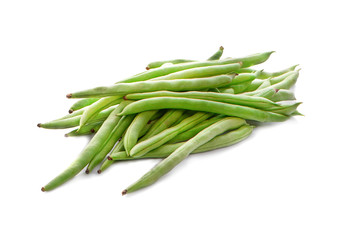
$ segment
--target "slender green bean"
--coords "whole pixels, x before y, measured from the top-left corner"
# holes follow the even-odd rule
[[[98,131],[101,126],[103,123],[103,121],[99,121],[101,122],[98,122],[90,124],[83,126],[78,132],[78,129],[75,129],[70,132],[66,134],[65,133],[65,137],[79,136],[83,135],[87,135],[92,134]]]
[[[219,114],[236,117],[263,122],[274,122],[283,121],[289,118],[283,115],[265,111],[245,106],[224,103],[212,101],[197,99],[193,99],[178,97],[155,97],[157,98],[152,98],[140,100],[132,103],[123,110],[120,115],[136,114],[135,113],[151,110],[164,109],[183,109],[195,111],[209,112]]]
[[[117,145],[115,147],[110,154],[110,155],[115,154],[124,150],[124,138],[125,132],[124,134]],[[97,172],[99,174],[106,170],[106,169],[110,167],[113,162],[108,160],[109,159],[105,159],[105,160],[102,164]],[[146,125],[141,131],[140,136],[141,136],[145,135],[148,131],[158,120],[155,120],[151,121],[147,124]],[[126,152],[125,153],[126,155]]]
[[[95,102],[99,100],[98,98],[89,98],[87,99],[83,99],[79,100],[72,105],[69,110],[69,113],[73,113],[75,111],[83,108],[90,105]]]
[[[182,132],[184,132],[203,121],[213,115],[209,113],[205,113],[199,112],[192,116],[185,119],[180,123],[177,125],[167,129],[150,138],[138,143],[131,149],[130,154],[132,156],[140,156],[162,145],[170,140]]]
[[[184,112],[184,110],[168,110],[149,130],[139,141],[140,142],[145,140],[172,126],[183,114]]]
[[[229,146],[241,141],[248,137],[252,132],[254,127],[250,125],[245,124],[237,129],[235,129],[221,135],[217,136],[208,142],[199,147],[192,152],[194,153],[199,153],[213,150]],[[165,144],[139,157],[131,157],[127,155],[125,151],[121,151],[113,153],[108,157],[109,162],[113,162],[118,161],[139,159],[150,158],[162,158],[167,157],[179,147],[185,143],[183,142]]]
[[[120,119],[120,116],[117,115],[126,105],[130,103],[130,101],[123,101],[118,107],[114,109],[114,111],[110,114],[101,127],[77,158],[70,166],[41,189],[43,191],[48,191],[52,190],[66,182],[72,178],[80,172],[93,158],[103,145],[105,141],[109,136],[112,130],[118,123],[117,119]]]
[[[291,91],[283,89],[279,89],[281,90],[276,90],[278,91],[274,94],[275,95],[271,97],[270,100],[276,102],[290,100],[296,100],[294,93]]]
[[[141,131],[147,124],[150,119],[150,118],[158,111],[155,110],[151,111],[147,111],[139,113],[136,116],[130,125],[127,129],[124,138],[124,147],[128,155],[129,154],[130,154],[131,149],[136,145],[137,141],[140,136]]]
[[[212,56],[207,59],[209,61],[215,60],[219,60],[220,59],[222,55],[224,50],[223,46],[221,46],[217,52],[212,55]]]
[[[294,71],[298,64],[285,69],[275,72],[267,72],[263,70],[258,77],[260,79],[267,79],[272,77],[276,77],[284,74],[291,71]],[[243,68],[239,70],[238,69],[238,73],[253,73],[257,71],[258,70],[247,68]]]
[[[81,119],[79,125],[81,127],[85,125],[91,121],[98,113],[107,108],[114,105],[119,104],[122,100],[122,98],[113,96],[114,97],[108,97],[99,99],[98,101],[92,104],[86,108],[81,117]]]
[[[248,87],[250,86],[251,82],[252,81],[248,81],[235,85],[231,85],[231,87],[234,91],[235,94],[237,94],[245,92]]]
[[[181,92],[159,91],[158,92],[142,93],[129,94],[124,97],[125,99],[134,100],[140,100],[149,98],[160,97],[177,97],[197,99],[207,100],[240,105],[256,108],[260,109],[267,110],[271,108],[279,106],[279,105],[268,99],[260,97],[242,95],[242,94],[238,95],[210,92],[201,92],[195,91]]]
[[[231,77],[231,78],[235,77],[236,73],[233,73],[234,71],[240,68],[241,64],[242,63],[232,63],[234,64],[230,64],[214,66],[200,67],[181,71],[170,74],[160,77],[151,79],[150,81],[168,80],[181,79],[186,79],[191,78],[189,79],[197,78],[210,77],[224,74],[228,74],[232,73]],[[211,87],[206,87],[209,88]]]
[[[147,65],[146,70],[152,69],[160,67],[164,64],[169,63],[176,64],[183,63],[194,62],[198,62],[194,60],[184,59],[174,59],[172,60],[158,61],[152,62]]]
[[[126,94],[140,92],[149,92],[161,90],[180,91],[195,90],[199,90],[208,88],[224,86],[232,82],[232,76],[228,75],[221,75],[219,76],[208,77],[185,79],[178,79],[169,81],[167,80],[152,81],[148,81],[132,83],[125,83],[115,84],[111,86],[105,87],[100,87],[70,94],[71,97],[90,97],[97,96],[101,97],[105,96],[120,95],[112,98],[118,99],[122,96]],[[83,115],[89,110],[88,108]],[[107,98],[102,98],[101,101]]]
[[[56,120],[44,123],[40,123],[36,126],[43,128],[50,129],[62,129],[74,127],[79,126],[80,121],[81,117],[82,116],[78,115],[71,118]],[[107,109],[103,111],[102,111],[95,116],[89,123],[90,124],[102,121],[104,121],[115,108],[116,107],[111,107]]]
[[[127,115],[129,116],[124,116],[120,119],[118,123],[114,128],[109,135],[108,139],[104,141],[104,144],[100,150],[95,155],[88,165],[87,170],[86,168],[86,173],[88,173],[93,170],[96,166],[102,162],[110,152],[114,146],[117,142],[135,117],[134,115]]]
[[[161,177],[166,174],[171,170],[183,160],[191,153],[197,148],[208,142],[215,137],[231,129],[236,126],[236,122],[245,121],[237,118],[227,117],[203,130],[194,137],[182,145],[166,158],[159,163],[154,167],[147,173],[137,181],[122,192],[123,195],[127,193],[133,192],[139,189],[150,185],[154,183]]]
[[[234,94],[235,93],[233,88],[227,87],[229,88],[218,88],[219,92],[221,93]]]
[[[169,143],[173,143],[185,141],[193,137],[198,133],[209,126],[221,120],[224,116],[222,115],[216,115],[211,118],[204,121],[190,129],[186,131],[179,134],[168,142]]]
[[[162,68],[151,69],[140,74],[138,74],[120,81],[119,83],[128,83],[147,80],[158,77],[163,76],[176,72],[192,68],[202,67],[207,66],[220,65],[236,63],[242,62],[242,67],[248,67],[262,63],[266,61],[274,51],[270,52],[259,53],[255,54],[244,57],[232,59],[218,60],[211,61],[195,62],[184,63]]]

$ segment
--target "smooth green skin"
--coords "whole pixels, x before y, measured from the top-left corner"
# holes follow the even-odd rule
[[[265,98],[270,100],[270,98],[272,98],[276,93],[276,89],[270,88],[267,89],[263,91],[258,92],[252,96],[259,97]]]
[[[126,152],[122,150],[124,150],[124,134],[118,143],[110,154],[110,155],[115,154],[122,151],[126,153]],[[107,158],[102,164],[97,172],[100,174],[112,165],[113,161],[109,161]],[[148,131],[158,120],[154,120],[147,124],[146,125],[141,131],[140,136],[141,136],[145,135]]]
[[[235,94],[237,94],[245,92],[248,87],[250,86],[251,82],[250,80],[249,82],[245,82],[235,85],[231,85],[231,88],[233,88]]]
[[[262,71],[257,71],[253,73],[243,73],[239,74],[233,78],[232,83],[229,85],[234,85],[241,84],[247,82],[251,82],[257,78]]]
[[[81,115],[79,115],[74,117],[65,119],[50,121],[52,122],[42,123],[38,124],[39,127],[49,129],[62,129],[74,127],[79,126]],[[102,121],[104,121],[115,108],[116,107],[111,107],[97,114],[89,123],[90,124]]]
[[[284,74],[291,71],[294,71],[298,64],[285,69],[275,72],[265,72],[264,70],[259,74],[257,78],[260,79],[267,79],[272,77],[276,77]],[[240,73],[253,73],[257,71],[258,70],[247,68],[243,68],[238,71]]]
[[[180,123],[159,133],[156,135],[148,139],[136,144],[131,150],[130,152],[130,156],[137,157],[137,156],[141,156],[154,149],[164,144],[179,134],[186,131],[200,123],[211,116],[213,115],[209,113],[207,113],[199,112],[185,119]]]
[[[150,185],[156,182],[157,180],[170,171],[182,161],[191,153],[196,149],[204,144],[208,142],[215,137],[225,132],[234,128],[237,123],[245,122],[243,119],[227,117],[203,130],[194,137],[189,140],[182,145],[166,158],[159,163],[137,181],[133,184],[123,191],[123,195],[132,192]]]
[[[132,103],[125,108],[119,115],[124,115],[133,114],[145,111],[161,109],[183,109],[195,111],[208,112],[247,119],[262,122],[277,122],[286,120],[288,117],[283,115],[265,111],[245,106],[231,104],[212,101],[197,99],[193,99],[177,97],[156,97],[137,101]]]
[[[194,150],[192,153],[199,153],[213,150],[229,146],[241,141],[248,137],[252,132],[255,127],[246,124],[235,130],[230,131],[214,138],[213,139]],[[177,143],[165,144],[156,149],[155,149],[144,155],[139,157],[131,157],[127,156],[125,151],[116,152],[109,156],[111,160],[108,161],[110,166],[113,162],[118,161],[139,159],[152,158],[162,158],[167,157],[176,150],[176,149],[184,144],[184,142]]]
[[[149,98],[160,97],[176,97],[198,99],[207,100],[220,102],[241,105],[260,109],[267,110],[271,108],[279,106],[279,105],[268,99],[260,97],[240,95],[235,95],[227,93],[203,92],[194,91],[184,92],[157,91],[159,92],[142,93],[138,93],[126,95],[124,98],[130,100],[140,100]]]
[[[266,79],[256,90],[258,90],[266,88],[271,86],[272,85],[270,81],[270,79]]]
[[[256,79],[254,80],[253,80],[250,84],[245,90],[245,92],[250,92],[256,90],[260,85],[264,83],[264,80]]]
[[[234,94],[235,93],[233,88],[220,88],[218,89],[220,93]]]
[[[269,78],[270,83],[273,85],[274,85],[281,82],[287,78],[287,77],[291,75],[300,72],[297,70],[295,71],[291,71],[279,76],[275,77]]]
[[[198,62],[194,60],[184,59],[172,59],[174,60],[157,61],[152,62],[148,64],[146,68],[147,70],[156,68],[160,67],[164,64],[169,63],[176,64],[183,63],[194,62]]]
[[[197,112],[189,111],[184,111],[184,112],[180,117],[179,119],[178,117],[178,120],[174,122],[173,126],[178,124],[184,120],[185,119],[195,114]]]
[[[83,126],[78,132],[77,130],[79,129],[75,129],[70,132],[66,134],[65,133],[65,137],[69,137],[85,135],[89,135],[94,133],[97,132],[103,123],[103,121],[99,121],[101,122],[98,122],[90,124]]]
[[[53,120],[53,121],[65,119],[71,118],[73,117],[82,115],[85,110],[86,109],[80,109],[76,111],[75,111],[64,116],[55,120]]]
[[[145,140],[153,136],[170,127],[183,115],[184,111],[185,110],[168,110],[149,130],[139,141],[140,142]]]
[[[271,97],[270,100],[275,102],[284,101],[292,100],[296,100],[294,93],[292,91],[283,89],[281,89],[275,93],[274,96]]]
[[[111,132],[107,140],[106,139],[103,146],[100,150],[93,158],[88,165],[86,172],[87,174],[91,171],[98,165],[103,161],[110,152],[122,135],[126,130],[131,123],[135,116],[133,115],[130,115],[122,117],[118,123]]]
[[[150,81],[168,80],[183,79],[190,79],[199,78],[210,77],[220,75],[227,74],[231,74],[231,78],[232,78],[236,75],[232,73],[241,67],[241,63],[234,63],[232,64],[221,65],[215,66],[211,66],[194,68],[177,72],[160,77],[151,79]],[[209,86],[208,86],[207,88],[213,88]]]
[[[105,109],[109,108],[111,106],[118,104],[122,101],[122,98],[113,96],[114,97],[110,97],[102,98],[97,101],[86,108],[81,117],[80,124],[79,123],[80,128],[88,123],[90,123],[93,118],[100,112]]]
[[[220,59],[222,55],[224,50],[223,46],[221,46],[218,51],[213,54],[213,55],[206,60],[210,61],[214,60],[218,60]]]
[[[297,110],[297,107],[303,102],[298,102],[294,103],[285,103],[280,107],[273,109],[271,109],[271,111],[277,113],[285,115],[290,116]]]
[[[121,119],[118,114],[121,110],[132,101],[124,101],[118,105],[105,121],[97,133],[93,137],[84,149],[70,166],[60,174],[52,180],[45,186],[42,189],[42,191],[48,191],[52,190],[66,182],[72,178],[80,172],[93,158],[98,152],[109,137],[112,131],[118,123],[118,119]]]
[[[228,75],[222,75],[218,76],[208,77],[185,79],[181,79],[171,80],[148,81],[132,83],[125,83],[115,84],[111,86],[105,87],[98,87],[96,88],[78,92],[72,94],[72,97],[100,97],[118,95],[113,97],[112,98],[119,99],[119,96],[123,96],[130,93],[143,92],[149,92],[162,90],[177,91],[200,90],[208,88],[224,86],[232,82],[232,76]],[[102,98],[100,101],[111,98],[112,97],[107,98]],[[88,108],[83,115],[90,109]]]
[[[176,64],[175,65],[161,68],[152,69],[125,79],[118,83],[125,82],[130,83],[132,82],[143,81],[158,77],[167,75],[176,72],[192,68],[202,67],[207,66],[222,65],[243,62],[242,67],[248,67],[262,63],[266,61],[270,56],[273,52],[269,52],[259,53],[255,54],[244,57],[232,59],[218,60],[211,61],[195,62]]]
[[[198,133],[209,126],[221,120],[224,116],[222,115],[217,115],[213,117],[204,121],[190,129],[178,135],[169,141],[167,142],[169,143],[173,143],[185,141],[193,137]]]
[[[254,95],[263,91],[265,91],[271,89],[290,89],[296,82],[298,78],[299,74],[299,72],[298,71],[294,71],[284,79],[281,81],[263,89],[256,90],[251,92],[243,93],[246,95]],[[270,81],[272,80],[271,78]]]
[[[130,125],[127,129],[127,130],[124,137],[124,147],[126,151],[126,152],[129,156],[131,150],[136,144],[142,130],[147,124],[150,119],[157,111],[153,110],[154,111],[150,111],[142,112],[136,115],[136,116]]]
[[[90,105],[99,100],[99,98],[89,98],[87,99],[83,99],[79,100],[72,105],[69,110],[69,113],[71,113],[75,111],[83,108]]]

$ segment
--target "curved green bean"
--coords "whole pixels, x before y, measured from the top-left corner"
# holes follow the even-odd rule
[[[129,116],[124,116],[120,119],[118,123],[113,129],[110,133],[108,137],[104,142],[103,146],[101,148],[95,155],[91,161],[90,161],[86,170],[86,173],[89,173],[91,171],[99,164],[105,159],[122,135],[126,130],[134,118],[136,116],[132,115],[127,115]]]
[[[214,137],[213,139],[194,150],[192,153],[199,153],[213,150],[229,146],[241,141],[248,137],[252,132],[254,127],[250,125],[245,124],[237,129],[235,129],[221,135]],[[125,151],[121,151],[113,153],[108,157],[109,162],[106,166],[116,161],[131,160],[137,159],[154,158],[162,158],[167,157],[179,147],[185,143],[183,141],[178,143],[171,143],[165,144],[139,157],[131,157],[127,155]]]
[[[267,79],[272,77],[276,77],[284,74],[291,71],[294,71],[298,64],[285,69],[275,72],[267,72],[263,70],[257,78],[262,79]],[[247,68],[243,68],[239,70],[238,69],[238,73],[253,73],[257,71],[258,70]]]
[[[80,121],[81,117],[82,116],[78,115],[71,118],[56,120],[44,123],[40,123],[36,126],[43,128],[50,129],[62,129],[74,127],[79,126]],[[116,107],[111,107],[99,113],[89,122],[90,124],[102,121],[104,121],[110,114],[115,108]]]
[[[129,94],[124,97],[125,99],[134,100],[140,100],[149,98],[160,97],[176,97],[198,99],[207,100],[240,105],[256,108],[260,109],[267,110],[271,108],[279,106],[279,105],[268,99],[260,97],[241,95],[243,94],[237,95],[223,93],[191,91],[183,92],[157,91],[159,92],[141,93]]]
[[[156,97],[137,101],[132,103],[123,110],[120,115],[136,114],[135,113],[151,110],[162,109],[183,109],[195,111],[209,112],[219,114],[236,117],[263,122],[274,122],[283,121],[289,118],[283,115],[265,111],[249,107],[206,100],[196,99],[183,98],[179,97]]]
[[[177,72],[160,77],[151,79],[150,81],[168,80],[181,79],[187,79],[210,77],[225,74],[229,74],[240,68],[241,64],[242,63],[235,63],[231,64],[222,65],[214,66],[210,66],[194,68]],[[236,75],[232,73],[231,78],[232,78]],[[210,88],[212,87],[208,87],[206,88]]]
[[[145,140],[172,126],[183,114],[184,112],[184,110],[168,110],[149,130],[139,141],[140,142]]]
[[[105,87],[100,87],[70,94],[71,97],[90,97],[97,96],[102,97],[106,96],[119,95],[112,98],[117,99],[126,94],[140,92],[149,92],[161,90],[183,91],[192,90],[198,90],[215,87],[223,86],[229,84],[232,80],[232,76],[228,75],[221,75],[219,76],[215,76],[198,78],[184,79],[177,79],[169,81],[167,80],[152,81],[148,81],[132,83],[125,83],[115,84],[111,86]],[[103,97],[100,101],[105,101]],[[90,109],[88,108],[83,115]]]
[[[157,61],[152,62],[147,65],[146,70],[152,69],[160,67],[164,64],[169,63],[176,64],[183,63],[194,62],[198,62],[194,60],[184,59],[172,59],[174,60]]]
[[[219,60],[221,57],[223,53],[224,49],[224,47],[222,46],[220,46],[219,50],[206,60],[210,61],[215,60]]]
[[[147,124],[150,119],[150,118],[158,111],[155,110],[151,111],[147,111],[139,113],[135,117],[130,125],[127,129],[124,138],[124,147],[126,151],[127,154],[130,154],[131,149],[136,145],[137,141],[140,136],[141,131]]]
[[[154,183],[161,177],[167,173],[171,170],[183,160],[191,153],[197,148],[204,144],[208,142],[215,137],[231,129],[236,126],[236,122],[245,121],[237,118],[227,117],[203,130],[194,137],[182,145],[166,158],[159,163],[154,167],[147,173],[137,181],[122,192],[123,195],[127,193],[133,192],[139,189],[150,185]]]
[[[180,123],[179,124],[165,130],[150,138],[138,143],[131,149],[130,154],[132,156],[140,156],[162,145],[170,140],[182,132],[184,132],[203,121],[213,115],[209,113],[198,112],[192,116],[191,116],[186,119],[185,119]]]
[[[87,99],[83,99],[79,100],[72,105],[69,110],[69,112],[70,114],[77,110],[78,110],[90,105],[95,102],[99,100],[98,98],[89,98]]]
[[[110,97],[102,98],[97,101],[86,108],[81,117],[81,119],[79,125],[81,127],[85,125],[91,121],[98,113],[107,108],[114,105],[119,104],[122,100],[122,98],[120,97],[112,96],[114,97]]]
[[[124,101],[118,105],[105,121],[99,130],[90,141],[74,162],[70,166],[41,189],[43,191],[48,191],[52,190],[66,182],[72,178],[80,172],[93,158],[103,145],[106,139],[107,139],[111,132],[118,123],[117,119],[120,119],[120,116],[117,115],[126,105],[130,103],[130,101]]]
[[[87,135],[92,134],[98,131],[101,126],[103,123],[103,121],[98,122],[89,124],[88,124],[84,126],[78,131],[78,129],[75,129],[70,132],[66,134],[65,133],[65,137],[79,136],[83,135]]]
[[[281,90],[277,90],[277,92],[269,99],[272,101],[276,102],[290,100],[296,100],[295,96],[293,92],[285,89],[279,89]]]
[[[176,72],[192,68],[202,67],[207,66],[220,65],[236,63],[242,62],[242,67],[247,67],[265,62],[270,56],[274,51],[270,52],[267,52],[254,54],[244,57],[232,59],[218,60],[211,61],[195,62],[176,64],[175,65],[162,68],[151,69],[140,74],[138,74],[118,82],[120,83],[128,83],[147,80],[158,77],[163,76]]]

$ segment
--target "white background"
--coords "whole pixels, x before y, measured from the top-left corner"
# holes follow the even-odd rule
[[[348,90],[349,43],[348,26],[349,18],[345,1],[170,1],[46,1],[1,1],[0,6],[1,154],[1,196],[0,201],[1,239],[216,239],[348,239],[349,235]],[[99,176],[94,171],[91,175],[80,174],[68,183],[52,192],[42,193],[39,189],[73,161],[89,138],[64,138],[64,130],[48,130],[36,128],[36,123],[50,120],[65,115],[73,101],[65,98],[66,93],[102,85],[107,85],[142,71],[148,62],[172,58],[206,59],[221,45],[225,47],[224,57],[238,57],[258,52],[276,50],[268,62],[258,67],[272,72],[296,64],[302,68],[295,91],[298,100],[303,102],[299,109],[306,117],[296,117],[286,122],[266,124],[256,129],[247,140],[231,147],[189,157],[172,172],[147,189],[122,197],[121,191],[141,176],[158,161],[148,160],[118,164]]]

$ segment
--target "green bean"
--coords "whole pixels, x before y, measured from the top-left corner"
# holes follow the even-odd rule
[[[200,67],[181,71],[170,74],[160,77],[151,79],[150,81],[168,80],[181,79],[186,79],[191,78],[189,79],[197,78],[210,77],[219,75],[233,73],[236,70],[240,68],[241,64],[242,63],[232,63],[234,64],[230,64],[214,66]],[[231,77],[232,79],[235,75],[236,74],[232,74]]]
[[[198,62],[194,60],[184,59],[174,59],[172,60],[158,61],[152,62],[147,65],[146,70],[152,69],[160,67],[164,64],[169,63],[176,64],[183,63],[194,62]]]
[[[40,123],[36,126],[43,128],[52,129],[61,129],[74,127],[79,126],[81,116],[73,116],[75,117],[65,119],[57,120],[52,121],[44,123]],[[104,121],[115,108],[116,107],[111,107],[97,114],[89,123],[94,123],[102,121]]]
[[[256,90],[260,85],[264,83],[264,80],[263,80],[256,79],[252,81],[249,86],[245,89],[243,90],[246,92],[250,92]]]
[[[98,98],[89,98],[87,99],[83,99],[79,100],[72,105],[69,110],[69,113],[73,113],[75,111],[83,108],[90,105],[95,102],[99,100]]]
[[[229,87],[227,88],[221,88],[217,89],[220,90],[218,91],[222,93],[233,94],[235,93],[233,88]]]
[[[123,195],[127,193],[133,192],[139,189],[150,185],[157,181],[158,179],[167,173],[171,170],[183,160],[191,153],[197,148],[208,142],[212,139],[218,135],[223,133],[235,127],[236,123],[241,123],[242,119],[227,117],[203,130],[194,137],[182,145],[166,158],[159,163],[154,167],[147,173],[137,181],[122,192]]]
[[[125,132],[124,134],[117,145],[115,147],[110,154],[110,155],[115,154],[124,150],[124,138]],[[106,159],[102,164],[98,171],[96,172],[99,174],[106,170],[106,169],[110,167],[113,162]],[[146,125],[141,131],[140,136],[141,136],[145,135],[148,131],[158,120],[155,120],[151,121],[147,124]],[[125,153],[126,155],[126,152]]]
[[[265,62],[270,56],[273,52],[267,52],[255,54],[240,58],[220,60],[209,61],[197,62],[184,63],[162,68],[151,69],[140,74],[138,74],[120,81],[119,83],[128,83],[147,80],[158,77],[168,75],[168,74],[188,69],[193,68],[208,66],[229,64],[242,62],[242,67],[247,67]]]
[[[291,75],[299,72],[299,70],[295,70],[297,71],[291,71],[279,76],[275,77],[269,78],[270,83],[273,85],[274,85],[282,81],[287,78],[287,77]]]
[[[152,81],[148,81],[133,83],[127,83],[115,84],[111,86],[107,87],[100,87],[70,94],[71,97],[86,97],[98,96],[100,97],[105,96],[120,95],[112,98],[119,99],[119,96],[122,96],[126,94],[138,92],[149,92],[161,90],[185,91],[188,90],[199,90],[207,88],[223,86],[229,84],[232,80],[232,76],[226,75],[220,75],[220,76],[186,79],[178,79],[170,81],[166,80]],[[106,98],[102,98],[100,101],[104,100]],[[87,109],[83,115],[88,111]]]
[[[248,87],[250,86],[251,82],[252,81],[246,81],[248,82],[244,82],[236,85],[231,85],[231,87],[234,91],[235,94],[237,94],[245,92]]]
[[[184,120],[185,119],[195,114],[195,112],[193,111],[184,111],[184,113],[177,119],[178,120],[174,122],[173,126],[177,125],[178,124]]]
[[[221,135],[214,137],[213,139],[194,150],[192,153],[199,153],[213,150],[225,147],[230,146],[245,139],[251,134],[254,127],[250,125],[245,124],[237,129],[235,129]],[[165,144],[139,157],[131,157],[127,155],[125,151],[121,151],[113,153],[108,157],[109,162],[108,165],[115,161],[132,160],[136,159],[153,158],[162,158],[167,157],[179,147],[185,143],[183,141],[178,143]]]
[[[234,85],[241,84],[247,82],[251,82],[255,79],[256,79],[258,75],[259,75],[261,71],[257,71],[253,73],[243,73],[236,75],[233,79],[231,84],[229,85]]]
[[[283,115],[265,111],[249,107],[206,100],[196,99],[183,98],[179,97],[156,97],[137,101],[132,103],[123,110],[120,115],[136,114],[135,113],[151,110],[164,109],[183,109],[195,111],[199,111],[208,112],[230,116],[236,117],[263,122],[272,122],[283,121],[289,118]]]
[[[200,92],[196,91],[182,92],[158,91],[159,92],[141,93],[129,94],[124,97],[125,99],[134,100],[140,100],[149,98],[160,97],[174,97],[189,98],[207,100],[234,104],[252,107],[255,108],[267,110],[268,109],[279,105],[270,100],[260,97],[250,96],[242,95],[244,94],[237,95],[221,93],[207,92]]]
[[[103,121],[99,121],[101,122],[91,123],[93,124],[88,124],[84,126],[78,131],[78,129],[75,129],[70,132],[66,134],[65,133],[65,137],[79,136],[83,135],[87,135],[92,134],[98,131],[98,130],[101,126],[103,123]]]
[[[254,95],[257,93],[270,89],[290,89],[296,82],[299,75],[299,73],[298,71],[294,71],[284,79],[281,81],[263,89],[256,90],[251,92],[243,93],[246,95]],[[272,82],[272,79],[269,80]]]
[[[92,104],[86,108],[81,117],[80,124],[79,122],[80,127],[84,126],[85,125],[91,121],[98,113],[105,109],[109,107],[117,104],[121,102],[122,100],[122,98],[113,96],[114,97],[108,97],[99,99],[98,101]]]
[[[124,116],[120,119],[118,123],[111,132],[107,140],[105,140],[103,147],[96,154],[90,162],[86,170],[86,174],[93,170],[96,166],[102,162],[110,152],[114,146],[117,142],[135,117],[134,115],[127,115],[129,116]]]
[[[204,121],[190,129],[186,131],[179,134],[168,142],[169,143],[173,143],[185,141],[193,137],[198,133],[207,127],[221,120],[224,116],[222,115],[217,115],[213,117]]]
[[[251,96],[257,97],[261,97],[266,99],[270,99],[271,98],[276,94],[277,90],[272,88],[267,88],[267,89],[260,91]]]
[[[268,79],[264,80],[264,82],[255,90],[258,90],[266,88],[271,86],[272,85],[270,81],[270,79]]]
[[[192,116],[185,119],[180,123],[177,125],[167,129],[150,138],[138,143],[131,149],[130,154],[132,156],[140,156],[162,145],[170,140],[182,132],[186,131],[196,125],[203,121],[213,115],[209,113],[205,113],[199,112]]]
[[[263,70],[258,77],[260,79],[267,79],[271,77],[276,77],[284,74],[291,71],[294,71],[298,64],[285,69],[275,72],[267,72]],[[243,68],[239,70],[238,69],[238,73],[253,73],[257,71],[257,70],[252,69],[248,68]]]
[[[124,101],[118,105],[105,121],[99,130],[94,136],[85,148],[80,154],[74,162],[65,170],[40,190],[45,191],[49,191],[61,185],[79,173],[93,158],[103,145],[108,138],[112,130],[118,123],[117,119],[120,119],[120,116],[117,115],[126,105],[130,103],[130,101]]]
[[[150,119],[156,112],[156,111],[152,110],[154,111],[148,111],[137,114],[136,116],[130,125],[127,129],[127,130],[124,137],[124,147],[128,155],[130,153],[131,149],[135,146],[140,135],[141,130],[145,127]]]
[[[275,102],[282,101],[290,100],[294,100],[296,99],[293,92],[288,90],[282,89],[278,90],[277,90],[275,94],[270,98],[270,100]]]
[[[270,111],[281,114],[290,116],[294,112],[298,109],[296,108],[302,103],[300,102],[297,102],[293,103],[284,103],[279,107],[274,108],[276,109],[271,109]]]
[[[215,60],[219,60],[221,57],[223,53],[224,48],[223,47],[222,45],[217,52],[212,55],[212,56],[207,59],[209,61]]]
[[[149,130],[143,137],[139,140],[140,142],[145,140],[172,126],[183,114],[184,112],[184,110],[168,110]]]

